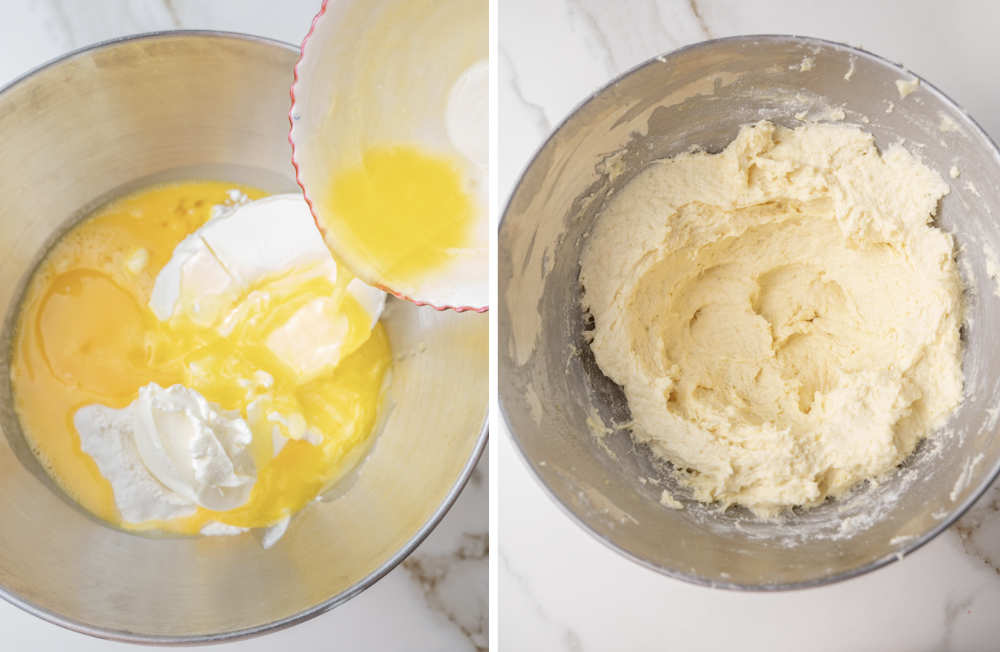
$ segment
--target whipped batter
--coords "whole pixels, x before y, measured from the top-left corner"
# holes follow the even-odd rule
[[[582,255],[583,302],[595,319],[592,348],[600,368],[624,389],[634,420],[633,436],[672,464],[697,501],[744,505],[765,518],[795,505],[811,506],[892,470],[957,407],[962,397],[961,345],[962,285],[955,263],[953,237],[931,224],[939,199],[950,190],[941,177],[898,144],[880,155],[870,134],[846,125],[810,124],[791,130],[763,122],[745,128],[721,154],[687,153],[649,165],[612,198],[596,222]]]

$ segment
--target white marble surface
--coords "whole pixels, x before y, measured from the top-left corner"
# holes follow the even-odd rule
[[[501,424],[494,424],[495,454],[499,455],[499,641],[501,650],[771,650],[902,650],[967,651],[1000,649],[1000,515],[1000,488],[995,488],[956,526],[910,557],[867,576],[829,587],[783,594],[746,594],[701,588],[657,575],[622,558],[587,535],[548,498],[518,456]],[[499,0],[499,184],[501,203],[505,202],[521,170],[547,133],[582,99],[614,75],[650,57],[703,39],[746,33],[798,33],[856,44],[903,63],[935,83],[968,109],[995,138],[1000,137],[1000,87],[995,80],[995,62],[1000,60],[1000,39],[996,39],[1000,2],[908,2],[769,0],[660,0]]]
[[[441,524],[407,561],[367,591],[341,607],[301,625],[253,640],[215,646],[211,649],[248,652],[279,649],[302,650],[448,651],[483,650],[487,648],[487,497],[487,460],[483,457],[471,481]],[[261,35],[299,44],[320,4],[319,0],[79,0],[3,0],[0,27],[0,85],[65,52],[100,41],[135,33],[182,28],[230,30]],[[90,638],[46,623],[0,600],[0,650],[59,650],[99,652],[144,648]]]

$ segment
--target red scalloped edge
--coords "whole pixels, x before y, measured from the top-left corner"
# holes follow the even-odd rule
[[[300,80],[299,73],[299,67],[304,57],[307,44],[312,36],[321,17],[325,14],[329,0],[323,0],[321,7],[311,22],[310,27],[301,44],[299,57],[294,67],[292,84],[289,91],[291,103],[288,116],[290,126],[288,136],[288,140],[291,147],[291,160],[295,173],[295,179],[309,208],[318,229],[323,232],[322,228],[316,215],[316,211],[301,179],[299,164],[296,158],[296,145],[292,134],[295,125],[293,116],[296,100],[295,89]],[[451,310],[458,313],[467,312],[484,313],[489,310],[489,306],[476,307],[472,306],[453,306],[449,305],[439,306],[429,302],[420,301],[378,284],[378,288],[396,297],[421,307],[429,307],[438,311]]]

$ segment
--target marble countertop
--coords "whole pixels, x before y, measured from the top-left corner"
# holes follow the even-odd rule
[[[251,640],[212,647],[221,651],[326,650],[335,640],[337,649],[354,650],[451,652],[487,649],[488,563],[488,502],[487,461],[485,455],[457,502],[435,530],[406,561],[365,592],[339,608],[290,629]],[[215,29],[251,33],[299,44],[320,4],[320,0],[214,0],[207,2],[196,0],[5,0],[0,39],[4,48],[0,60],[0,87],[36,66],[76,48],[129,34],[172,29]],[[63,650],[97,652],[155,649],[93,639],[49,624],[0,600],[0,650]]]
[[[501,650],[744,650],[963,651],[999,649],[1000,623],[1000,487],[994,487],[958,524],[913,555],[871,574],[828,587],[781,594],[748,594],[701,588],[661,576],[621,557],[585,533],[545,494],[514,448],[502,424],[494,424],[494,454],[499,455],[499,638]],[[499,0],[499,185],[501,206],[541,140],[587,95],[617,74],[649,58],[697,41],[738,34],[789,33],[821,37],[858,45],[906,65],[945,90],[974,116],[995,139],[1000,138],[1000,86],[995,82],[994,63],[999,60],[1000,3],[916,0],[907,2],[767,0],[722,1],[630,0]]]

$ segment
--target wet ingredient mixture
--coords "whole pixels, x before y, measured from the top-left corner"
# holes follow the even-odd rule
[[[43,260],[26,289],[13,344],[12,378],[17,411],[29,443],[50,474],[67,493],[100,518],[123,528],[186,534],[234,534],[250,528],[283,528],[289,517],[337,480],[363,453],[375,426],[383,383],[392,360],[388,340],[379,321],[385,294],[358,281],[332,260],[301,196],[266,197],[257,189],[216,182],[184,182],[146,189],[108,204],[64,235]]]

